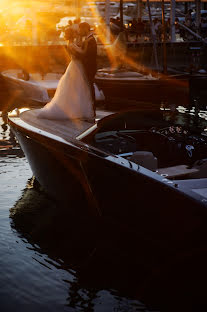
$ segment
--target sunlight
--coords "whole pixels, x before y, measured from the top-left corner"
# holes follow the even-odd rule
[[[8,116],[11,117],[18,117],[20,113],[24,112],[25,111],[29,110],[29,108],[22,108],[20,109],[15,109],[8,113]]]
[[[37,71],[44,75],[49,69],[49,60],[50,56],[48,50],[40,45],[50,45],[50,38],[55,34],[57,39],[58,28],[55,26],[59,23],[60,28],[68,23],[68,19],[73,20],[77,17],[66,13],[62,19],[62,25],[58,10],[53,1],[36,1],[32,0],[28,1],[0,0],[0,9],[2,14],[1,23],[8,31],[0,35],[0,47],[5,46],[5,54],[19,67],[30,73]],[[108,25],[106,25],[105,20],[94,3],[85,1],[84,3],[87,7],[88,12],[85,16],[81,15],[81,21],[86,21],[94,27],[94,31],[100,43],[110,62],[112,70],[124,65],[127,70],[135,70],[143,73],[150,74],[157,77],[157,73],[146,67],[142,64],[135,61],[132,54],[127,53],[127,46],[125,37],[126,33],[122,32],[117,38],[110,33],[110,41],[113,44],[109,44],[108,31]],[[67,42],[62,39],[62,46],[58,43],[62,57],[67,63],[71,60],[66,48]],[[186,82],[168,78],[167,83],[175,85],[188,87]],[[24,50],[19,51],[13,48],[16,45],[20,45],[25,46]],[[75,4],[70,7],[71,12],[77,13]],[[159,72],[159,78],[163,79],[167,76]],[[77,9],[81,11],[81,7]]]

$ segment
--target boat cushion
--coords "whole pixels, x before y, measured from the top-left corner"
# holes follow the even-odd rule
[[[146,151],[137,151],[132,154],[132,156],[128,159],[131,161],[150,170],[155,171],[157,170],[157,159],[153,154],[152,152]]]
[[[190,168],[186,165],[179,165],[175,166],[163,168],[158,169],[157,173],[170,179],[173,179],[181,177],[185,177],[189,176],[194,173],[197,173],[199,170],[196,168]]]

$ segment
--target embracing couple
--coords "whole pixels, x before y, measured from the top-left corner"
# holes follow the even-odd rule
[[[59,81],[55,94],[52,100],[40,110],[39,115],[40,118],[55,119],[84,119],[90,121],[94,121],[95,115],[94,103],[95,99],[95,94],[93,82],[96,72],[96,67],[97,45],[89,24],[84,22],[79,24],[79,28],[75,35],[73,30],[67,39],[69,40],[68,50],[71,56],[71,60],[64,74]],[[76,43],[73,42],[76,38]]]

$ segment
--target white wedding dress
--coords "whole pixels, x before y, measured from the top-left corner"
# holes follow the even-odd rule
[[[83,66],[79,60],[72,58],[64,74],[61,78],[59,82],[54,96],[50,102],[43,107],[40,111],[38,115],[39,118],[52,119],[86,119],[90,120],[94,118],[93,104],[90,85],[85,75]]]

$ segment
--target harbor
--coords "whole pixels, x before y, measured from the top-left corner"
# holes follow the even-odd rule
[[[119,1],[86,2],[82,0],[70,1],[51,0],[47,3],[42,0],[28,4],[23,1],[10,0],[9,4],[0,4],[3,33],[0,37],[0,192],[0,265],[2,273],[0,280],[0,308],[2,312],[27,311],[148,312],[202,312],[206,310],[206,271],[207,173],[207,9],[205,1]]]

